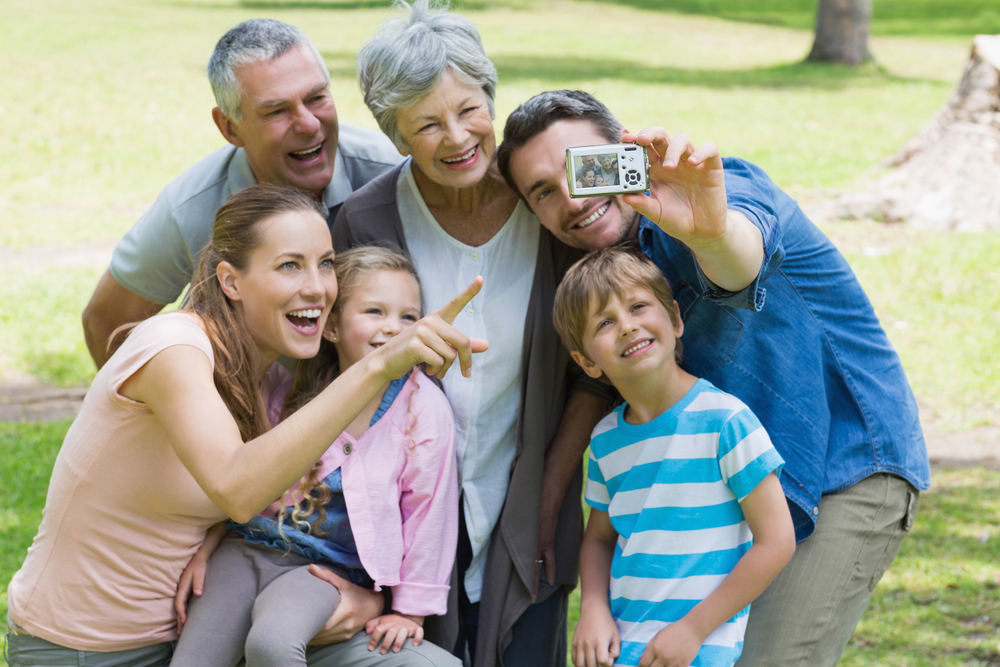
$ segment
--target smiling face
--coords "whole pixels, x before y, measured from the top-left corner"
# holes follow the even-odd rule
[[[241,108],[243,118],[238,124],[224,116],[217,107],[212,113],[221,133],[230,143],[244,148],[258,182],[287,184],[321,197],[332,178],[338,139],[338,119],[326,75],[311,53],[295,47],[273,60],[256,61],[236,68],[235,72],[243,93]]]
[[[669,312],[651,291],[641,286],[625,286],[623,298],[613,294],[603,308],[598,308],[596,302],[592,302],[582,335],[583,353],[574,350],[571,355],[591,377],[600,377],[603,373],[615,384],[638,380],[654,372],[674,374],[678,368],[675,356],[677,341],[683,333],[683,323],[678,319],[675,327]]]
[[[496,141],[487,97],[482,88],[462,82],[447,68],[435,89],[414,105],[399,112],[398,121],[400,131],[415,165],[426,178],[438,185],[454,188],[467,188],[477,185],[484,177],[492,161],[496,148]]]
[[[408,271],[380,270],[369,275],[348,298],[339,312],[331,315],[331,321],[324,336],[333,342],[336,348],[341,372],[353,365],[419,319],[421,314],[420,292],[416,281]]]
[[[554,123],[511,154],[510,167],[518,190],[545,227],[567,245],[586,250],[592,250],[616,245],[633,234],[640,215],[622,201],[621,196],[570,198],[566,178],[566,163],[565,152],[568,147],[607,143],[606,139],[587,120],[565,120]]]
[[[337,283],[333,268],[334,253],[326,221],[315,211],[292,211],[279,214],[259,223],[262,243],[250,253],[245,268],[241,271],[234,268],[227,262],[220,262],[217,274],[224,292],[242,314],[244,323],[257,346],[264,369],[282,355],[299,359],[312,358],[318,351],[324,325],[337,293]]]

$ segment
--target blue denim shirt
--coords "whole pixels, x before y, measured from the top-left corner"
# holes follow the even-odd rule
[[[359,557],[344,498],[341,469],[337,468],[321,480],[330,490],[330,500],[325,504],[326,517],[319,528],[322,536],[296,529],[288,516],[279,533],[277,521],[273,518],[258,515],[245,524],[230,522],[227,526],[227,530],[238,532],[247,542],[286,550],[316,562],[329,563],[343,567],[347,570],[353,583],[368,588],[373,587],[373,581],[365,571]],[[386,412],[400,392],[409,377],[409,372],[403,377],[392,381],[387,388],[369,426],[373,426]],[[317,512],[303,520],[309,525],[317,517]]]
[[[915,401],[899,359],[879,323],[872,306],[844,257],[786,193],[779,189],[759,167],[737,158],[723,159],[728,208],[742,212],[763,234],[764,260],[757,280],[736,294],[717,287],[704,275],[690,250],[642,217],[639,235],[641,250],[661,269],[674,290],[684,323],[682,367],[742,399],[760,419],[786,464],[781,480],[800,542],[814,532],[823,494],[841,491],[876,472],[899,475],[921,491],[929,488],[930,470]]]

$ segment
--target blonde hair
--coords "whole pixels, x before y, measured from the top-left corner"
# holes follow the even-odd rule
[[[592,252],[574,264],[566,273],[556,292],[553,310],[553,323],[560,337],[569,351],[576,351],[587,357],[582,342],[588,318],[593,312],[603,309],[613,296],[622,299],[626,298],[626,290],[631,287],[641,287],[650,291],[666,310],[675,328],[681,325],[679,312],[675,306],[672,290],[658,267],[634,246],[615,246]],[[682,354],[681,341],[677,340],[675,357],[679,364]]]
[[[383,246],[360,246],[337,255],[334,260],[334,270],[338,283],[338,291],[331,315],[343,312],[344,306],[355,293],[366,284],[373,274],[382,271],[405,272],[413,278],[420,293],[420,282],[412,261],[399,251]],[[285,419],[311,400],[339,375],[339,361],[335,346],[324,338],[315,358],[297,361],[292,386],[282,410],[282,419]],[[330,489],[317,478],[318,464],[303,478],[300,487],[301,498],[287,497],[277,518],[279,529],[285,516],[289,516],[296,527],[304,532],[315,532],[326,519],[325,505],[330,499]],[[310,523],[304,520],[316,512],[320,515]],[[407,437],[415,424],[416,417],[410,409],[414,422],[406,432]],[[289,513],[288,505],[294,506]]]

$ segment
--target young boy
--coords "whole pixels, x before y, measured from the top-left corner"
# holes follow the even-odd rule
[[[682,323],[676,302],[660,270],[645,257],[616,247],[589,254],[570,269],[555,294],[554,325],[577,363],[592,377],[607,376],[626,401],[598,424],[591,439],[586,501],[592,507],[580,554],[581,598],[580,618],[573,640],[573,662],[579,667],[626,665],[685,667],[689,665],[733,665],[740,656],[749,605],[777,575],[795,552],[794,528],[778,478],[783,462],[758,420],[741,401],[680,369]]]

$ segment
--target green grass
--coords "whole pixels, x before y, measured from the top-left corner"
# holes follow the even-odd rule
[[[958,470],[935,470],[932,490],[922,495],[914,530],[904,542],[900,554],[876,590],[871,603],[840,663],[842,667],[951,667],[1000,664],[1000,646],[996,645],[1000,626],[1000,533],[995,520],[1000,514],[1000,471],[966,469]],[[0,424],[0,477],[5,481],[0,493],[0,581],[3,587],[0,596],[0,637],[5,629],[7,583],[19,566],[40,522],[50,470],[70,422],[47,424]],[[571,632],[576,623],[579,598],[575,591],[570,602]]]
[[[50,475],[57,453],[71,422],[65,421],[48,424],[15,424],[0,422],[0,479],[4,480],[0,492],[0,591],[0,644],[5,642],[7,611],[7,587],[10,580],[22,563],[40,522]]]
[[[966,35],[972,33],[1000,33],[1000,9],[993,0],[967,0],[952,3],[939,0],[877,0],[874,4],[871,31],[873,35]],[[716,16],[731,20],[804,29],[814,29],[817,4],[816,0],[720,0],[601,0],[610,3],[654,10]]]

